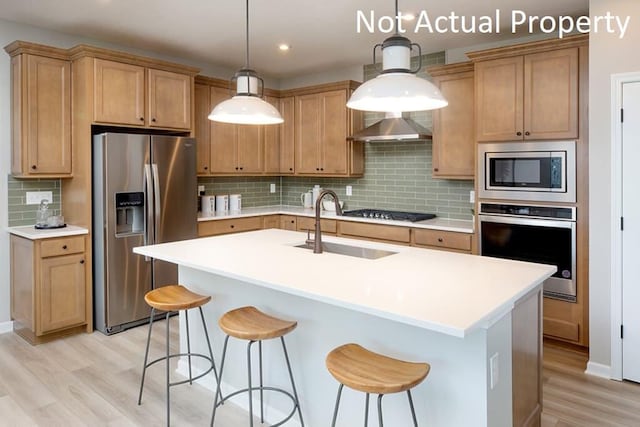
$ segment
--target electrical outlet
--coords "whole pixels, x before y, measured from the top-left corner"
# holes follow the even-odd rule
[[[205,186],[203,185],[198,185],[197,187],[198,195],[204,195],[205,191]]]
[[[472,189],[469,193],[469,201],[470,203],[474,203],[475,201],[475,191],[473,190]]]
[[[41,200],[46,200],[50,203],[52,203],[52,191],[27,191],[26,194],[26,205],[35,205],[40,204]]]
[[[270,193],[275,193],[276,191],[276,185],[275,183],[271,183],[270,186]]]
[[[497,386],[499,379],[499,355],[500,354],[496,353],[490,358],[490,388],[493,389]]]
[[[346,188],[346,196],[352,196],[352,187],[351,185],[347,185]]]

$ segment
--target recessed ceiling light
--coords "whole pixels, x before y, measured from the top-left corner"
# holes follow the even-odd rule
[[[278,46],[279,50],[283,51],[287,51],[290,50],[291,46],[283,43]]]

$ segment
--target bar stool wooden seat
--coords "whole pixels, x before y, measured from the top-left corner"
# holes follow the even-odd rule
[[[167,426],[170,425],[170,387],[186,383],[192,384],[196,380],[203,377],[213,370],[217,382],[218,376],[204,317],[202,310],[202,306],[211,300],[211,296],[204,296],[193,292],[181,285],[167,285],[145,293],[145,301],[152,308],[151,312],[139,394],[138,405],[141,405],[145,376],[147,368],[161,361],[166,361],[166,412]],[[156,310],[166,312],[166,350],[165,355],[149,362],[148,359],[152,328]],[[199,310],[208,348],[208,355],[191,352],[189,330],[188,309],[199,308]],[[171,314],[180,311],[184,311],[185,317],[187,348],[187,353],[170,353],[170,327],[169,318]],[[187,355],[189,371],[189,378],[181,381],[170,382],[170,359]],[[207,360],[210,364],[206,370],[194,377],[192,373],[192,367],[191,363],[192,357],[198,357]]]
[[[304,426],[302,415],[286,346],[284,336],[294,330],[297,326],[297,322],[280,319],[266,314],[251,306],[247,306],[227,312],[219,320],[219,326],[226,335],[220,369],[220,374],[212,413],[211,426],[214,424],[217,407],[229,399],[242,393],[248,393],[249,411],[249,425],[253,427],[253,413],[252,392],[257,389],[260,393],[260,405],[261,423],[264,423],[263,394],[265,390],[282,393],[290,398],[294,405],[290,413],[283,420],[271,425],[272,427],[279,426],[291,419],[297,410],[301,425]],[[234,392],[222,398],[220,387],[225,361],[228,342],[230,337],[248,341],[247,348],[248,387]],[[280,338],[292,388],[292,394],[284,389],[263,386],[262,355],[262,340]],[[259,387],[252,386],[251,371],[251,346],[258,341],[259,357]]]
[[[382,413],[382,397],[387,394],[407,391],[414,426],[418,426],[410,390],[422,382],[430,372],[430,365],[426,363],[418,363],[408,362],[388,357],[368,350],[357,344],[350,343],[339,347],[331,351],[326,358],[327,369],[340,384],[338,390],[332,423],[335,427],[341,394],[344,386],[366,393],[365,412],[365,427],[368,421],[369,397],[371,393],[378,394],[378,412],[379,426],[383,426]]]

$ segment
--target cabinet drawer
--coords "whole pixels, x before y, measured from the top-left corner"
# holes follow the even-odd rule
[[[340,235],[361,237],[371,239],[395,242],[406,243],[410,243],[410,229],[406,227],[402,227],[352,222],[340,221]]]
[[[544,317],[543,320],[543,329],[544,335],[576,342],[579,341],[579,325],[576,323]]]
[[[280,218],[280,228],[286,230],[297,231],[297,217],[288,215],[282,215]]]
[[[414,240],[416,245],[423,246],[431,246],[464,251],[471,251],[471,234],[442,231],[437,230],[419,229],[414,229]]]
[[[76,237],[71,237],[51,239],[46,239],[41,242],[41,257],[43,258],[77,253],[84,252],[85,248],[84,246],[85,236],[78,236]]]
[[[315,218],[305,217],[297,217],[297,231],[305,231],[309,230],[314,231],[315,227]],[[335,234],[337,230],[337,224],[336,220],[321,219],[321,231],[323,232]]]
[[[263,218],[258,216],[259,217],[252,217],[207,221],[198,223],[198,233],[199,237],[233,233],[245,231],[258,230],[263,228]]]
[[[268,215],[264,217],[264,221],[263,228],[265,229],[276,228],[280,228],[280,215]]]

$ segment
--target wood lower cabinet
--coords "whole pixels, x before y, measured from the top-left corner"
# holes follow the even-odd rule
[[[315,230],[315,217],[305,217],[301,216],[296,218],[296,227],[297,231],[310,231],[312,234]],[[325,234],[335,235],[337,232],[337,221],[330,219],[320,219],[320,225],[322,233]]]
[[[297,218],[296,216],[286,215],[281,215],[280,220],[280,226],[279,228],[286,230],[297,231]]]
[[[447,107],[433,111],[432,174],[433,178],[460,179],[474,179],[475,170],[474,165],[476,147],[474,119],[474,73],[473,63],[467,61],[466,63],[441,66],[429,68],[429,72],[442,93],[449,103]]]
[[[193,79],[191,75],[145,67],[129,63],[96,58],[94,65],[94,122],[99,123],[133,126],[191,130],[191,107],[193,84]]]
[[[279,229],[281,228],[281,215],[268,215],[264,217],[263,222],[263,227],[264,229],[268,229],[272,228]]]
[[[409,244],[410,240],[411,229],[406,227],[390,226],[386,225],[346,221],[340,221],[338,229],[340,237],[352,237],[391,243]]]
[[[578,114],[580,70],[579,47],[588,44],[587,36],[574,36],[562,40],[536,42],[516,47],[500,48],[470,53],[469,57],[475,62],[475,81],[476,137],[477,141],[500,141],[574,139],[578,138]]]
[[[472,234],[438,230],[428,229],[413,229],[413,243],[417,246],[419,246],[456,251],[471,253],[471,246]]]
[[[72,177],[71,102],[71,62],[65,58],[64,50],[16,42],[4,48],[11,55],[12,143],[12,157],[11,166],[13,175],[25,178]]]
[[[198,222],[198,236],[201,237],[227,234],[246,231],[250,231],[263,229],[264,220],[262,216],[256,216],[254,217],[246,217],[218,220],[202,221]]]
[[[31,240],[12,235],[10,239],[11,255],[11,315],[14,322],[14,331],[34,345],[60,336],[84,330],[91,315],[91,295],[87,287],[87,271],[85,259],[85,236],[78,236],[37,240]]]

